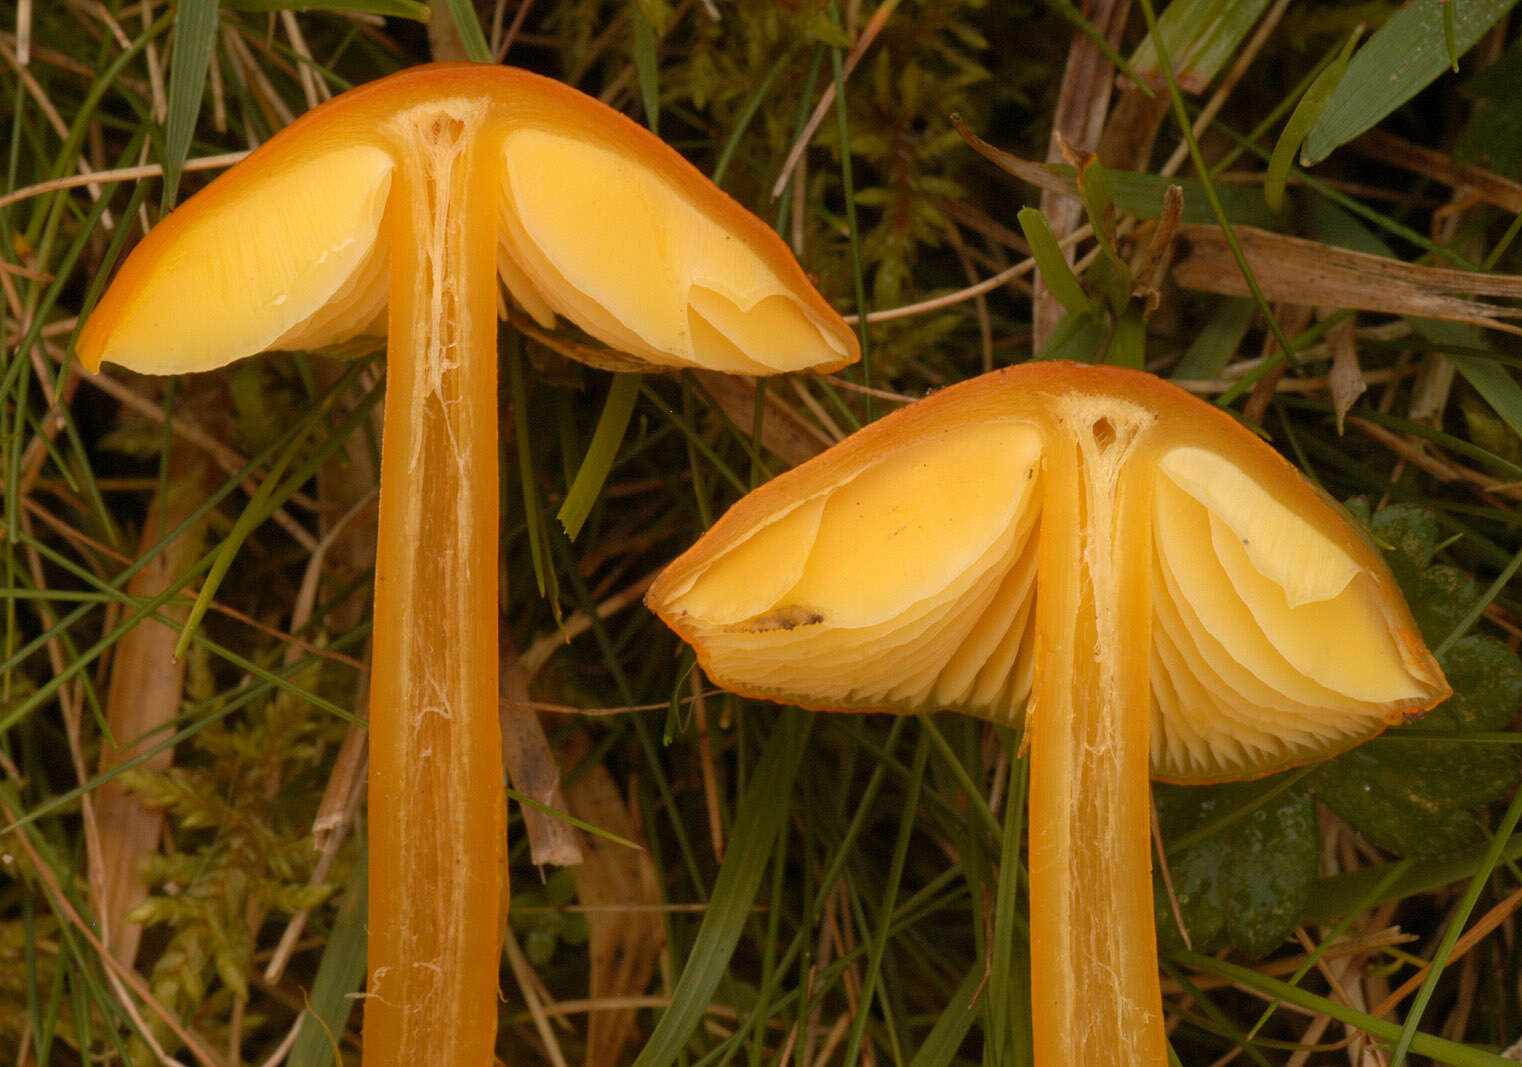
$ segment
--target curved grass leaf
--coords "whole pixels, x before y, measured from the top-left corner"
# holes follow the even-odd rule
[[[1329,925],[1357,907],[1371,907],[1423,894],[1471,877],[1490,864],[1491,841],[1486,841],[1441,858],[1404,859],[1318,879],[1301,918],[1302,923]],[[1495,862],[1509,865],[1522,857],[1522,837],[1514,836],[1504,844]],[[1396,877],[1386,880],[1393,871]]]
[[[634,56],[639,87],[648,126],[652,133],[658,133],[660,106],[658,63],[655,31],[650,20],[641,8],[636,7],[633,13],[634,37]]]
[[[1350,58],[1361,33],[1356,29],[1344,43],[1340,51],[1313,80],[1291,114],[1271,155],[1265,179],[1264,194],[1269,207],[1276,212],[1281,211],[1285,186],[1295,155],[1314,124],[1325,109],[1345,72]]]
[[[636,373],[616,374],[586,454],[557,515],[569,539],[575,540],[590,513],[613,466],[635,407],[642,378]]]
[[[1441,941],[1431,959],[1427,974],[1407,1014],[1406,1019],[1390,1061],[1390,1067],[1401,1067],[1409,1051],[1413,1049],[1419,1033],[1418,1027],[1454,948],[1498,863],[1505,845],[1514,837],[1518,822],[1522,817],[1522,792],[1517,792],[1513,797],[1497,828],[1496,836],[1490,841],[1479,869],[1451,914]]]
[[[945,1067],[952,1063],[963,1041],[977,1017],[977,1000],[986,983],[985,969],[981,962],[977,962],[964,978],[948,1005],[940,1013],[934,1026],[910,1063],[910,1067]]]

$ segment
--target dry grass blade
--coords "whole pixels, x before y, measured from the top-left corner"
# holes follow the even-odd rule
[[[1522,309],[1475,301],[1449,294],[1468,293],[1511,298],[1522,297],[1522,279],[1504,275],[1475,273],[1407,263],[1251,227],[1235,227],[1235,234],[1266,298],[1274,302],[1312,306],[1333,306],[1462,322],[1522,335],[1522,328],[1504,320],[1522,317]],[[1178,240],[1179,257],[1173,266],[1173,278],[1184,288],[1242,297],[1251,293],[1220,230],[1212,226],[1181,225]]]
[[[1346,415],[1356,401],[1368,388],[1358,358],[1355,321],[1350,316],[1328,330],[1327,341],[1333,357],[1329,378],[1330,390],[1338,432],[1343,433]]]
[[[1429,453],[1425,448],[1377,424],[1361,418],[1348,418],[1345,423],[1389,449],[1404,460],[1442,481],[1461,482],[1470,484],[1485,492],[1522,500],[1522,484],[1502,480]]]
[[[649,852],[637,852],[592,835],[583,835],[584,862],[573,870],[579,899],[585,906],[603,905],[585,913],[590,927],[590,998],[593,1002],[638,996],[648,987],[665,944],[665,927],[658,907],[663,900]],[[576,817],[627,839],[644,844],[642,821],[625,803],[608,771],[600,764],[592,765],[568,790],[569,809]],[[585,1064],[592,1067],[622,1062],[623,1051],[635,1037],[638,1017],[634,1007],[619,1007],[590,1013]],[[573,751],[585,751],[585,740],[579,740]]]
[[[775,389],[768,389],[765,400],[766,405],[760,445],[794,467],[827,448],[831,442],[828,437],[794,408],[783,401]],[[695,374],[700,383],[739,431],[748,438],[754,421],[757,384],[754,379],[703,371]]]
[[[557,631],[536,638],[520,657],[525,675],[531,680],[557,650],[593,628],[593,620],[586,612],[578,611],[567,617]],[[655,573],[651,572],[595,605],[598,619],[604,619],[638,602],[655,577]]]
[[[1352,146],[1372,159],[1425,176],[1467,193],[1471,198],[1489,203],[1511,212],[1522,212],[1522,184],[1486,169],[1457,161],[1447,154],[1431,150],[1386,132],[1375,130],[1363,135]]]
[[[179,629],[145,618],[120,641],[114,656],[106,709],[108,726],[117,744],[103,744],[99,764],[102,773],[136,756],[161,740],[163,731],[179,713],[187,663],[172,657]],[[127,919],[129,911],[146,898],[147,886],[141,871],[142,861],[157,850],[163,818],[162,810],[145,802],[119,777],[103,785],[96,793],[94,806],[101,844],[101,868],[94,879],[99,893],[99,919],[112,954],[125,965],[133,964],[143,927]],[[204,464],[183,445],[173,450],[172,473],[162,507],[151,508],[140,551],[148,552],[158,544],[166,530],[176,527],[198,508],[206,490]],[[127,586],[129,595],[147,599],[160,593],[195,560],[200,551],[200,535],[188,532],[136,573]],[[173,749],[164,749],[140,765],[144,771],[163,771],[172,764]],[[183,624],[189,605],[179,602],[166,605],[164,615]]]
[[[836,84],[828,85],[793,145],[771,189],[772,199],[779,198],[798,165],[803,154],[836,97]],[[874,13],[844,61],[841,77],[842,83],[850,77],[863,56],[886,24],[900,0],[885,0]]]
[[[537,713],[530,705],[528,678],[505,621],[499,630],[500,720],[502,736],[502,760],[507,780],[514,790],[556,810],[566,810],[566,801],[561,791],[560,770]],[[562,820],[544,811],[525,805],[522,812],[530,844],[532,862],[536,865],[574,865],[583,862],[583,855],[573,828]]]
[[[1086,152],[1098,149],[1109,105],[1115,68],[1096,43],[1084,34],[1075,31],[1061,82],[1047,153],[1047,162],[1058,163],[1064,161],[1064,142]],[[1043,189],[1039,206],[1059,243],[1076,229],[1083,214],[1083,205],[1056,190]],[[1113,46],[1119,46],[1131,5],[1129,0],[1101,0],[1084,6],[1097,31]],[[1033,314],[1033,348],[1039,351],[1062,317],[1062,306],[1038,276],[1036,280]],[[1073,252],[1065,253],[1071,265]]]

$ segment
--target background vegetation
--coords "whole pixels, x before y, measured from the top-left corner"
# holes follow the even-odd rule
[[[1150,1],[982,0],[440,0],[14,1],[0,6],[0,276],[3,643],[0,682],[0,1061],[321,1065],[355,1057],[363,940],[362,725],[381,364],[377,344],[352,345],[345,362],[291,353],[179,380],[81,375],[70,342],[120,256],[165,209],[300,112],[353,84],[435,57],[492,56],[564,79],[642,119],[782,232],[842,312],[870,312],[863,365],[832,380],[734,381],[703,375],[616,379],[565,358],[588,341],[503,327],[503,681],[515,791],[573,814],[604,837],[513,805],[513,901],[498,1052],[506,1063],[1028,1063],[1020,736],[967,719],[816,716],[714,693],[638,599],[650,577],[745,490],[908,398],[1035,353],[1141,364],[1230,407],[1371,524],[1458,692],[1439,712],[1329,763],[1252,784],[1156,791],[1165,880],[1157,884],[1171,1039],[1180,1063],[1504,1063],[1522,1037],[1518,758],[1522,447],[1515,236],[1522,218],[1522,51],[1508,0],[1343,3],[1173,0],[1159,48]],[[1060,300],[1032,294],[1028,238],[1044,223],[1076,253],[1081,290],[1050,249],[1037,249]],[[574,541],[554,518],[582,464],[611,466]],[[212,598],[179,665],[168,657],[195,592]],[[981,156],[954,128],[953,117],[1011,158]],[[1046,166],[1054,125],[1074,148],[1067,165]],[[588,451],[603,417],[617,449]]]

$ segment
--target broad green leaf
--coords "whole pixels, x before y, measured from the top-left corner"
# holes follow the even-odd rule
[[[1457,641],[1442,659],[1442,666],[1454,690],[1454,696],[1424,717],[1420,727],[1425,731],[1452,730],[1457,733],[1504,730],[1522,701],[1522,663],[1515,652],[1502,642],[1484,635],[1473,635]],[[1439,741],[1434,747],[1448,748]],[[1474,748],[1480,746],[1462,745],[1455,747]]]
[[[1268,6],[1268,0],[1173,0],[1159,18],[1158,27],[1180,88],[1193,94],[1203,91],[1227,62],[1235,55],[1240,44]],[[1155,43],[1150,33],[1132,54],[1131,63],[1136,73],[1158,86],[1162,84]]]
[[[1313,771],[1310,785],[1333,811],[1380,846],[1403,855],[1431,855],[1454,850],[1474,840],[1479,825],[1468,809],[1499,797],[1516,781],[1518,762],[1514,746],[1458,742],[1399,740],[1403,728],[1394,728],[1383,738],[1347,753]],[[1430,512],[1407,504],[1382,508],[1369,522],[1372,537],[1381,546],[1426,639],[1433,644],[1447,635],[1480,595],[1477,583],[1454,567],[1432,564],[1438,544],[1438,526]],[[1440,660],[1455,695],[1409,729],[1422,731],[1452,731],[1459,734],[1502,729],[1522,698],[1522,663],[1507,647],[1488,637],[1472,636],[1456,642]],[[1367,508],[1355,502],[1351,509],[1367,516]]]
[[[1503,796],[1518,780],[1519,757],[1515,745],[1399,739],[1404,730],[1449,731],[1459,735],[1503,728],[1522,699],[1522,662],[1502,643],[1486,636],[1469,636],[1455,643],[1440,661],[1456,695],[1411,727],[1391,729],[1385,737],[1348,752],[1316,769],[1310,780],[1313,791],[1340,817],[1381,847],[1401,855],[1434,855],[1453,851],[1476,840],[1481,828],[1470,809]]]
[[[1168,858],[1176,900],[1194,948],[1202,952],[1229,943],[1255,957],[1273,950],[1298,922],[1316,876],[1317,832],[1313,802],[1301,786],[1292,786],[1245,815]],[[1251,805],[1276,784],[1277,777],[1262,781],[1201,787],[1154,785],[1154,796],[1165,841],[1217,819],[1237,808]],[[1154,897],[1158,935],[1167,948],[1181,948],[1184,944],[1159,871],[1154,877]]]
[[[1327,157],[1334,149],[1370,129],[1450,68],[1450,55],[1443,28],[1443,0],[1415,0],[1398,11],[1378,29],[1350,63],[1346,74],[1307,139],[1302,159],[1309,166]],[[1517,0],[1454,0],[1453,48],[1459,55],[1466,52],[1516,4]]]

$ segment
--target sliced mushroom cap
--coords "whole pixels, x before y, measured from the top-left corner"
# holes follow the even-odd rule
[[[471,149],[489,156],[497,191],[498,270],[514,299],[544,327],[561,314],[612,347],[656,364],[759,374],[805,369],[834,370],[859,358],[856,337],[813,287],[779,236],[717,188],[673,150],[625,117],[562,84],[516,69],[470,64],[437,64],[413,69],[353,91],[299,119],[166,218],[134,250],[80,335],[78,355],[92,371],[108,360],[149,374],[204,370],[268,349],[332,346],[362,333],[385,333],[389,253],[383,224],[394,173],[413,133],[395,114],[427,108],[461,113],[477,141]]]
[[[1126,548],[1150,554],[1150,620],[1120,620],[1151,628],[1151,767],[1156,776],[1181,782],[1253,777],[1340,751],[1433,704],[1447,690],[1384,563],[1338,507],[1310,486],[1275,452],[1221,411],[1153,378],[1112,369],[1046,363],[1025,365],[959,384],[879,421],[817,459],[770,482],[745,498],[660,576],[646,597],[650,607],[696,648],[706,671],[721,685],[752,695],[822,709],[922,712],[950,708],[1013,725],[1040,668],[1036,602],[1042,589],[1037,543],[1053,535],[1041,521],[1048,494],[1076,491],[1050,482],[1042,457],[1065,437],[1053,396],[1111,396],[1144,408],[1147,423],[1131,446],[1119,477],[1150,500],[1150,543]]]
[[[646,602],[689,643],[714,681],[738,692],[828,710],[931,711],[947,707],[1012,725],[1023,703],[1030,749],[1029,857],[1033,1035],[1040,1067],[1164,1067],[1167,1061],[1151,904],[1147,776],[1195,781],[1256,776],[1338,751],[1438,702],[1449,690],[1384,565],[1341,513],[1267,446],[1224,413],[1144,373],[1084,365],[1031,363],[974,379],[892,414],[744,498],[652,584]]]
[[[779,238],[647,131],[579,92],[523,71],[478,64],[441,64],[407,71],[343,95],[305,115],[170,215],[135,248],[81,332],[77,354],[91,371],[109,360],[149,374],[204,370],[274,347],[324,347],[365,332],[387,334],[387,370],[370,692],[368,981],[365,1033],[366,1063],[486,1063],[494,1046],[505,874],[505,817],[498,723],[498,450],[497,317],[501,278],[524,308],[544,325],[563,314],[589,333],[645,362],[757,373],[842,366],[858,357],[855,336],[810,284]]]

